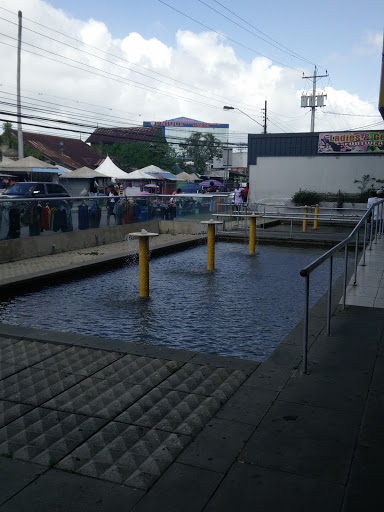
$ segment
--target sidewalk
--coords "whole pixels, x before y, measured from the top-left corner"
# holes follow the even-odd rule
[[[49,276],[57,276],[62,274],[85,271],[87,269],[104,266],[112,263],[126,260],[131,256],[138,253],[138,243],[136,239],[114,243],[44,256],[0,264],[0,289],[35,281],[49,280]],[[207,237],[203,235],[176,235],[164,234],[157,237],[153,237],[150,242],[150,249],[154,254],[158,251],[164,252],[178,246],[189,246],[203,241]]]
[[[384,316],[381,308],[349,305],[344,312],[334,304],[331,337],[325,336],[325,302],[324,297],[311,309],[309,327],[309,375],[301,375],[302,321],[297,325],[265,362],[261,363],[148,345],[0,324],[0,512],[85,511],[179,512],[288,511],[307,509],[313,512],[351,512],[365,510],[381,510],[384,506],[382,487],[382,458],[384,453]],[[383,277],[383,244],[380,240],[370,258],[378,264],[372,280],[363,266],[364,279],[358,279],[358,290],[362,297],[375,281],[377,301]],[[341,294],[340,283],[333,287],[338,300]]]
[[[1,475],[0,511],[149,511],[247,511],[253,509],[295,511],[302,508],[318,511],[380,510],[384,505],[381,489],[381,457],[384,451],[383,411],[384,371],[384,320],[382,310],[353,306],[343,312],[336,312],[333,318],[333,336],[328,338],[323,333],[324,319],[316,308],[312,315],[310,334],[313,341],[309,356],[310,375],[302,375],[299,369],[301,354],[301,326],[296,327],[263,364],[144,345],[139,345],[61,333],[39,331],[2,324],[0,328],[1,344],[0,416],[3,427],[0,431]]]

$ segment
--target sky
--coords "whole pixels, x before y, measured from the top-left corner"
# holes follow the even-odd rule
[[[24,126],[25,130],[55,133],[55,118],[78,123],[76,135],[83,138],[97,126],[134,126],[146,121],[160,121],[182,116],[213,123],[229,123],[231,142],[246,142],[248,133],[262,132],[264,104],[267,100],[267,132],[300,132],[310,130],[310,109],[299,106],[302,92],[312,90],[312,77],[316,64],[318,75],[328,75],[317,80],[317,93],[326,93],[325,107],[316,109],[315,131],[335,131],[364,128],[384,129],[377,107],[380,80],[383,40],[384,2],[376,2],[375,8],[365,8],[360,0],[338,3],[328,0],[315,4],[302,1],[214,0],[109,0],[0,0],[0,57],[2,65],[0,96],[4,112],[13,112],[16,100],[17,10],[23,13],[23,31],[21,80],[23,112],[45,119],[27,121],[41,126]],[[224,104],[236,107],[231,111],[223,111]],[[13,117],[3,113],[2,119]]]

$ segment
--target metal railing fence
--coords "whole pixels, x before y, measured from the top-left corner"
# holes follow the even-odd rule
[[[356,285],[357,280],[359,235],[360,231],[364,226],[363,256],[361,265],[366,265],[366,254],[367,246],[370,251],[373,245],[382,236],[384,224],[383,220],[384,210],[384,199],[380,199],[369,208],[349,235],[342,241],[309,264],[300,271],[300,275],[305,278],[305,293],[304,316],[303,343],[303,368],[302,373],[308,374],[308,343],[309,309],[310,276],[312,272],[329,259],[329,278],[327,308],[327,328],[326,333],[329,337],[331,333],[332,284],[333,258],[336,253],[344,249],[344,269],[343,290],[342,309],[345,309],[346,299],[348,260],[348,247],[350,243],[354,241],[355,245],[354,256],[354,280],[353,284]]]

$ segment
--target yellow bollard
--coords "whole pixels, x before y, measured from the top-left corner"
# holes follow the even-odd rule
[[[306,206],[305,205],[303,211],[304,213],[303,218],[303,222],[302,231],[305,232],[307,231],[307,213],[308,207]]]
[[[147,237],[140,237],[139,240],[139,293],[140,297],[149,297],[149,263],[148,259],[149,241]]]
[[[215,245],[215,225],[213,224],[208,224],[207,243],[207,270],[214,270]]]
[[[251,254],[255,254],[256,242],[256,217],[254,216],[249,216],[250,222],[249,246],[249,253]]]
[[[142,228],[141,232],[130,233],[129,236],[135,237],[139,238],[139,297],[149,297],[149,237],[158,236],[158,233],[150,233],[143,229]]]
[[[215,246],[215,225],[223,224],[223,221],[215,221],[212,219],[209,221],[202,221],[201,224],[207,224],[207,270],[211,271],[214,270]]]
[[[319,229],[318,228],[318,220],[319,206],[317,203],[315,206],[315,218],[313,228],[315,230]]]

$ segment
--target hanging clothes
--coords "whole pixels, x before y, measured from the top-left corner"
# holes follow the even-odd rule
[[[66,213],[63,209],[59,208],[55,210],[54,214],[53,229],[55,232],[60,231],[66,231],[67,227],[67,217]]]
[[[48,203],[46,206],[42,208],[41,215],[41,229],[44,230],[49,230],[50,228],[50,223],[49,225],[50,217],[50,209]]]
[[[89,210],[89,227],[92,228],[96,228],[100,226],[101,214],[101,209],[99,205],[99,201],[95,200],[93,200],[92,204]]]
[[[84,204],[83,204],[78,207],[78,228],[81,230],[90,228],[89,227],[89,215],[88,206]]]
[[[65,206],[62,207],[62,208],[65,213],[66,217],[66,227],[65,231],[73,231],[73,226],[71,208],[67,205]]]
[[[0,209],[1,213],[0,230],[0,239],[3,240],[8,238],[9,226],[9,209],[5,207],[1,207]]]
[[[115,203],[115,213],[116,225],[120,225],[123,224],[123,215],[124,205],[120,202],[122,201],[117,201],[119,202]]]
[[[19,238],[20,236],[21,225],[20,222],[20,208],[16,206],[11,206],[10,210],[9,211],[9,224],[8,239]]]

